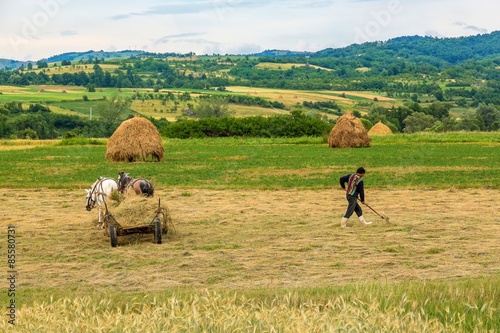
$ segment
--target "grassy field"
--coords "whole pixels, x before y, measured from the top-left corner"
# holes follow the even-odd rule
[[[47,68],[31,70],[36,73],[43,72],[50,76],[54,74],[66,74],[64,73],[73,74],[82,72],[89,73],[94,73],[94,64],[78,64],[67,66],[62,66],[61,67],[59,63],[55,68],[53,63]],[[107,71],[112,72],[120,67],[119,65],[111,64],[99,64],[103,71]]]
[[[116,88],[106,88],[100,89],[95,92],[89,92],[83,87],[67,86],[45,85],[40,85],[38,86],[25,86],[21,87],[7,86],[0,86],[0,92],[3,92],[0,96],[0,103],[16,102],[29,103],[52,103],[68,101],[82,101],[84,95],[88,97],[89,100],[100,100],[104,98],[108,98],[119,92]],[[129,97],[133,95],[133,89],[123,91],[122,96]]]
[[[500,183],[500,136],[496,133],[452,133],[375,137],[370,149],[329,149],[321,138],[262,139],[165,140],[166,160],[160,163],[107,163],[104,158],[106,140],[70,141],[0,141],[1,172],[0,197],[4,211],[0,224],[4,234],[13,225],[16,231],[16,328],[9,325],[6,314],[0,322],[1,331],[24,332],[137,332],[450,332],[496,332],[500,330],[500,266],[498,260],[500,227],[497,200]],[[96,211],[85,212],[85,191],[99,175],[116,177],[120,170],[154,180],[156,196],[170,209],[175,227],[161,245],[153,244],[150,235],[120,236],[118,248],[110,248],[109,238],[96,225]],[[364,206],[365,216],[375,223],[365,227],[352,218],[348,229],[338,227],[346,204],[343,192],[338,189],[338,177],[361,165],[367,168],[366,180],[367,203],[391,219],[387,223]],[[5,308],[13,298],[7,295],[8,281],[3,280],[0,302]],[[0,250],[7,254],[7,241],[4,237]]]
[[[368,149],[331,149],[319,138],[277,139],[244,139],[238,138],[203,140],[168,140],[164,141],[166,160],[162,163],[105,163],[105,141],[98,141],[99,145],[71,145],[71,140],[52,146],[41,146],[30,150],[14,149],[8,140],[0,144],[0,151],[3,144],[10,149],[2,152],[2,166],[6,171],[0,181],[0,187],[69,189],[91,183],[99,175],[117,175],[118,171],[125,169],[132,173],[150,177],[160,186],[221,189],[228,188],[256,188],[265,190],[297,188],[329,188],[332,183],[332,175],[349,172],[358,165],[364,165],[370,172],[370,185],[378,187],[421,188],[500,188],[500,136],[496,133],[467,133],[401,135],[386,137],[374,137],[372,147]],[[478,175],[488,174],[488,184]]]
[[[0,103],[7,103],[13,101],[27,103],[48,103],[55,106],[54,111],[60,113],[73,113],[78,115],[87,114],[92,101],[96,102],[105,98],[109,98],[115,94],[124,97],[132,97],[136,92],[145,93],[152,93],[152,89],[121,89],[121,93],[115,88],[107,88],[99,89],[95,92],[88,92],[85,87],[59,86],[43,86],[16,87],[12,86],[0,86]],[[309,91],[243,87],[237,86],[226,87],[227,92],[221,92],[201,90],[170,90],[175,93],[187,91],[195,96],[201,93],[226,94],[227,93],[244,94],[249,96],[258,97],[280,102],[290,109],[301,106],[304,101],[308,102],[327,101],[332,100],[336,102],[343,111],[351,110],[367,111],[376,96],[378,105],[389,107],[401,104],[402,102],[376,93],[364,92],[318,91]],[[170,101],[163,105],[157,100],[148,100],[144,101],[133,101],[132,110],[148,116],[163,117],[174,121],[176,116],[180,115],[182,110],[187,108],[187,103],[181,102],[174,113],[174,103]],[[260,115],[265,116],[287,112],[283,110],[231,104],[229,109],[238,117]],[[83,96],[88,98],[89,102],[83,103]],[[169,90],[161,90],[160,92],[165,93]],[[334,116],[326,114],[330,118]]]

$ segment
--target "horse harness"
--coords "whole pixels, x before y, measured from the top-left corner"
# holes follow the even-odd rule
[[[104,193],[102,184],[105,180],[112,179],[110,178],[100,178],[98,182],[91,190],[89,194],[89,201],[91,204],[91,208],[95,207],[96,202],[97,204],[97,199],[98,195],[102,195]],[[95,194],[95,201],[93,198],[94,192]],[[100,190],[96,192],[97,189],[99,189]]]

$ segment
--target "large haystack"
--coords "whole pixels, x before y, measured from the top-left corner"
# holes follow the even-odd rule
[[[328,140],[329,147],[334,148],[356,148],[369,147],[371,140],[361,121],[350,113],[346,113],[337,120],[336,124],[330,133]]]
[[[161,137],[155,126],[147,119],[139,117],[135,117],[125,121],[120,125],[109,139],[107,144],[106,159],[117,162],[123,162],[146,161],[150,160],[155,161],[161,161],[164,156],[164,150]]]
[[[390,128],[384,124],[380,121],[376,124],[368,131],[368,135],[371,136],[377,136],[377,135],[381,136],[385,135],[389,135],[393,134]]]

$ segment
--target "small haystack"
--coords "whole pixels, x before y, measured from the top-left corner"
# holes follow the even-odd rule
[[[384,124],[380,121],[376,124],[368,131],[368,135],[371,136],[377,136],[377,135],[381,136],[385,135],[389,135],[393,134],[390,128]]]
[[[371,140],[365,128],[359,119],[350,113],[346,113],[337,120],[336,124],[330,133],[328,140],[329,147],[334,148],[358,148],[369,147]]]
[[[161,161],[164,156],[164,150],[161,137],[155,126],[147,119],[139,117],[135,117],[125,121],[120,125],[109,139],[107,144],[106,159],[116,162],[123,162],[146,161],[150,160],[157,161]]]

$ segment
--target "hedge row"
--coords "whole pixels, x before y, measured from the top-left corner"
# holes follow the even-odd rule
[[[234,136],[249,137],[284,137],[321,136],[327,135],[332,130],[332,125],[319,118],[309,117],[299,112],[293,112],[289,115],[278,115],[270,117],[265,117],[259,116],[240,118],[229,117],[217,118],[206,118],[195,120],[184,119],[164,126],[160,128],[160,132],[164,137],[185,139],[190,138],[220,137],[230,137]]]

